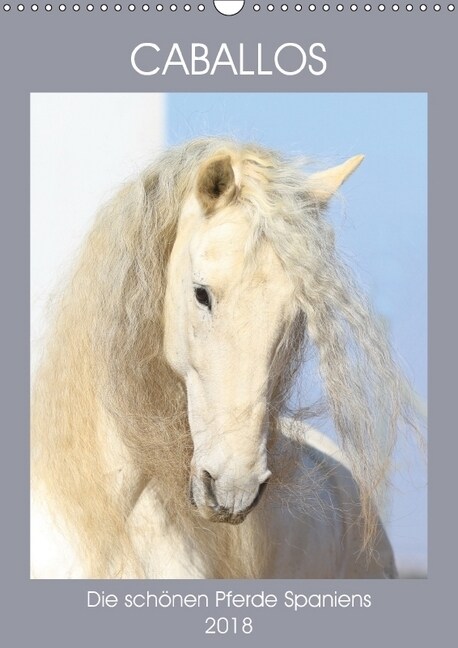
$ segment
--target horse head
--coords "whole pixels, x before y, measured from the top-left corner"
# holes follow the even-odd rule
[[[259,227],[263,204],[272,208],[267,171],[254,159],[248,162],[233,151],[223,152],[200,164],[193,185],[193,190],[185,201],[179,218],[176,237],[169,261],[164,316],[165,355],[168,362],[186,386],[189,425],[194,446],[190,480],[190,496],[201,515],[208,519],[236,524],[243,521],[259,500],[270,476],[268,450],[269,416],[278,347],[287,329],[293,325],[300,312],[295,279],[288,270],[288,265]],[[359,156],[335,168],[309,176],[307,190],[313,197],[319,210],[363,159]]]

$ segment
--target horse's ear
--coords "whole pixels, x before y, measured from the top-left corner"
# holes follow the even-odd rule
[[[326,204],[343,183],[358,167],[364,159],[364,155],[356,155],[342,164],[320,172],[315,173],[308,177],[307,182],[307,190],[314,195],[318,202],[322,204]]]
[[[210,215],[217,208],[225,206],[233,199],[236,188],[234,171],[232,165],[230,155],[226,155],[214,158],[203,164],[199,172],[197,182],[197,195],[206,215]]]

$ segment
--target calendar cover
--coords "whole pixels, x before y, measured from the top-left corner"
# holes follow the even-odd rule
[[[362,4],[256,3],[238,0],[168,4],[5,3],[1,7],[3,223],[2,249],[4,426],[2,464],[5,635],[8,643],[45,642],[50,646],[123,645],[127,642],[178,645],[215,641],[231,645],[276,646],[280,642],[386,646],[400,641],[424,647],[449,628],[454,568],[454,331],[455,220],[452,194],[456,144],[456,12],[454,4]]]

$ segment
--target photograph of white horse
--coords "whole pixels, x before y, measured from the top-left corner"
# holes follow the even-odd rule
[[[360,155],[330,169],[311,173],[298,162],[263,148],[220,139],[198,139],[165,152],[135,180],[126,184],[101,210],[85,242],[65,290],[57,298],[48,342],[34,380],[32,399],[32,578],[394,578],[397,574],[392,548],[377,512],[389,477],[391,455],[401,428],[416,429],[408,384],[396,366],[382,325],[335,250],[333,230],[326,217],[327,204],[364,157]],[[326,410],[340,440],[339,447],[307,424],[308,409],[293,406],[292,392],[310,352],[316,353]],[[38,542],[50,548],[47,557],[33,550]]]

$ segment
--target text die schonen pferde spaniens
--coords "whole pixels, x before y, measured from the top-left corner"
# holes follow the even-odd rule
[[[91,608],[104,607],[112,608],[122,605],[127,608],[155,608],[159,609],[176,608],[207,608],[214,607],[220,609],[243,609],[274,608],[280,606],[296,611],[305,608],[369,608],[372,604],[371,594],[351,593],[339,593],[336,589],[331,593],[306,593],[287,590],[282,597],[262,590],[256,593],[237,593],[231,590],[226,591],[217,590],[213,597],[202,593],[197,594],[191,593],[184,594],[171,592],[165,589],[160,592],[129,593],[119,598],[116,594],[100,591],[90,590],[87,594],[87,607]]]

